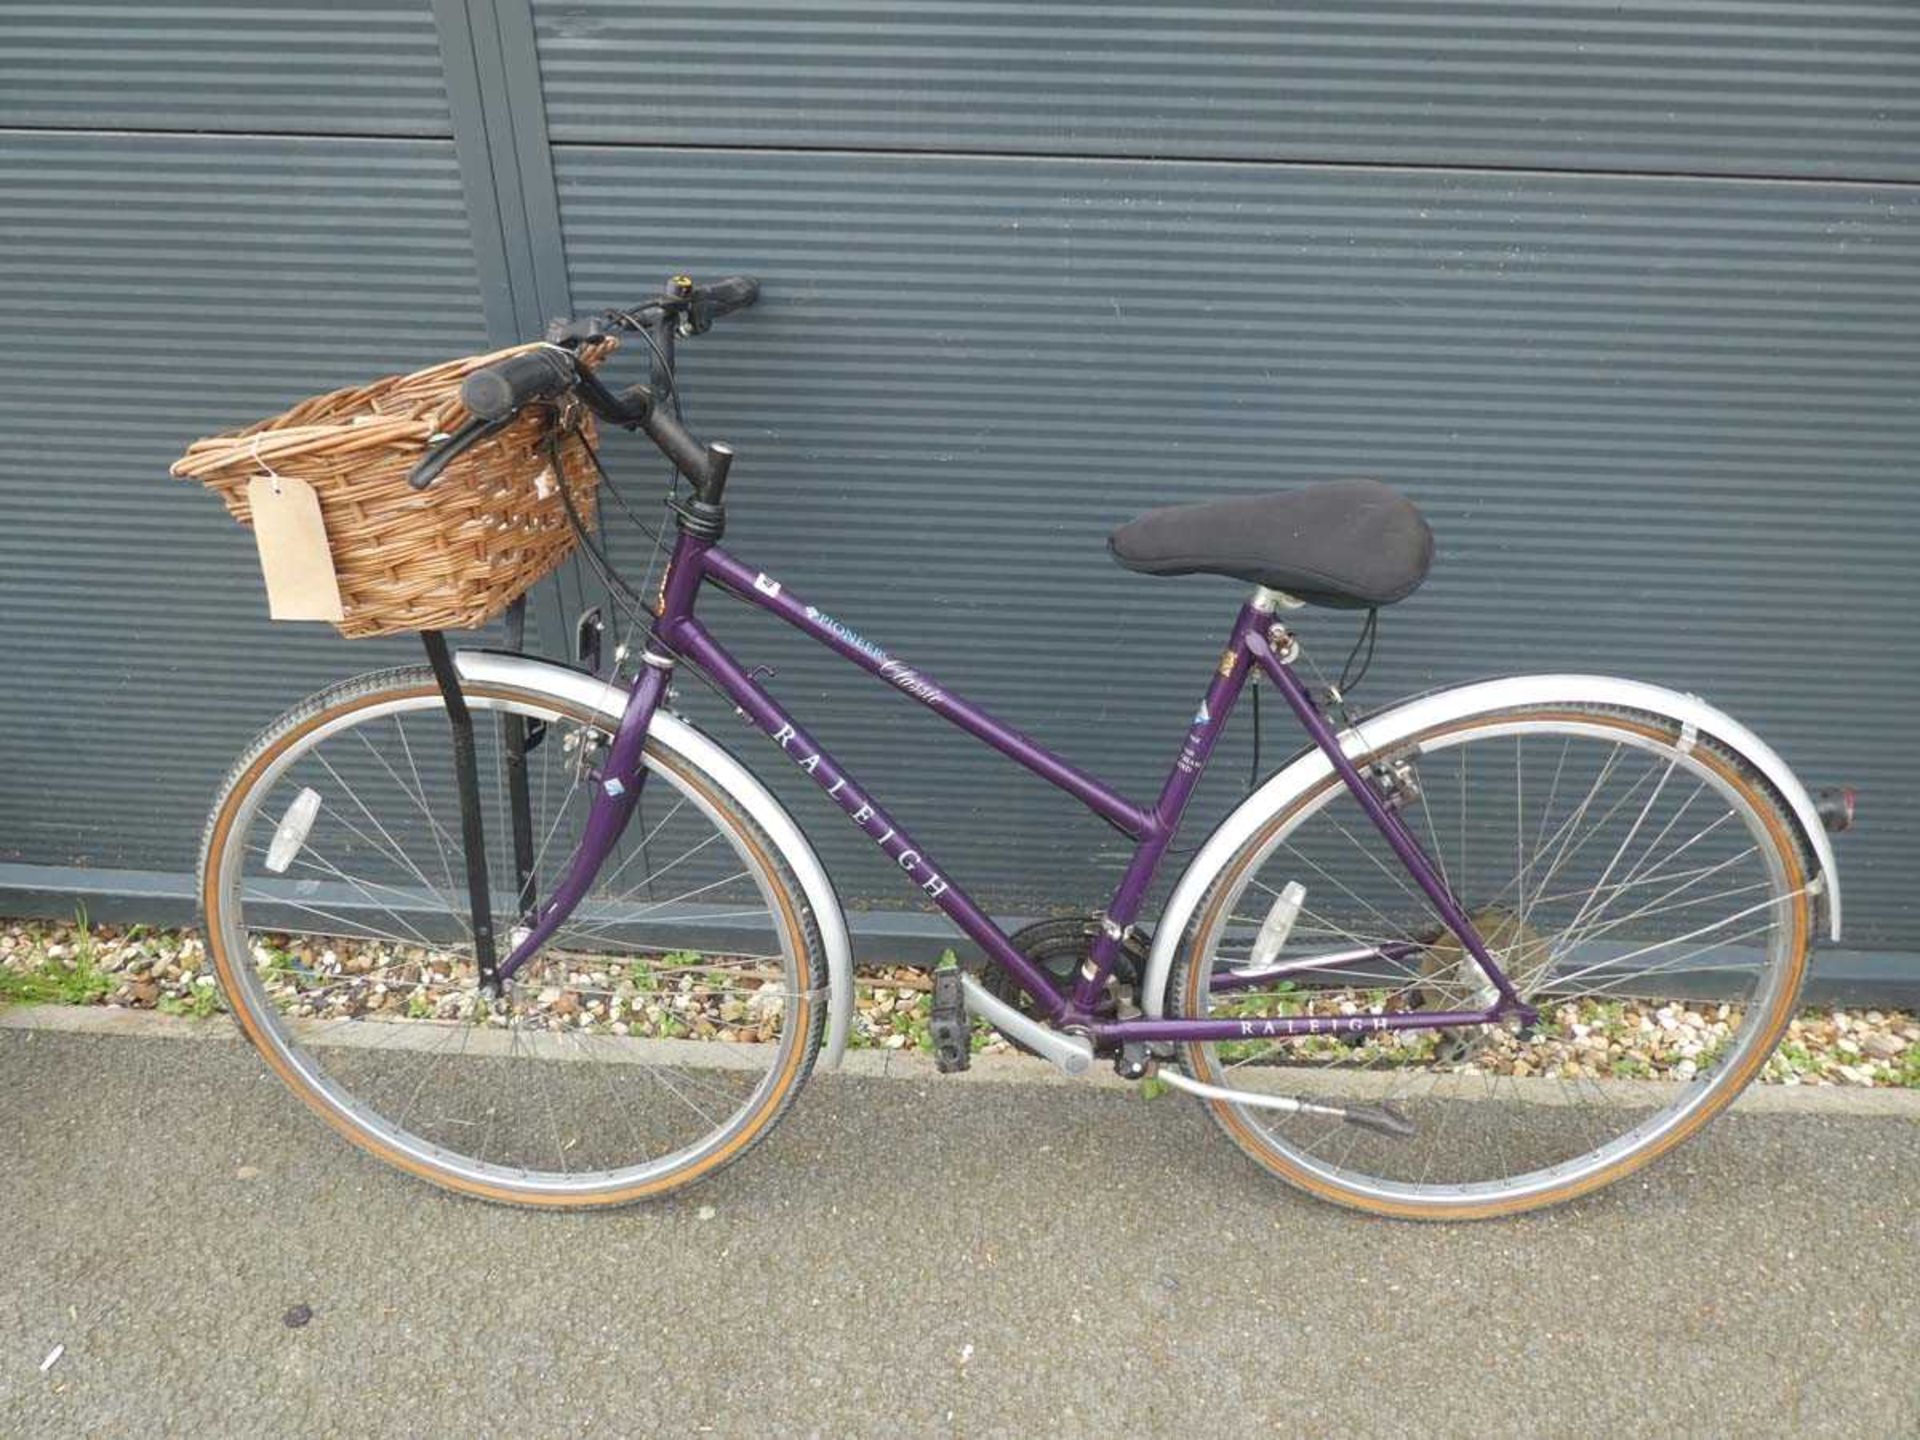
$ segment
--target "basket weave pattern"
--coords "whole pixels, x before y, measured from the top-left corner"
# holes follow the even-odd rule
[[[481,627],[567,557],[576,542],[554,477],[550,441],[558,426],[565,485],[584,524],[591,522],[598,475],[587,453],[593,437],[591,417],[537,406],[451,462],[427,491],[414,491],[406,480],[433,435],[453,432],[470,417],[459,399],[460,384],[470,372],[532,347],[518,346],[307,399],[277,417],[195,442],[171,468],[173,476],[198,480],[217,492],[237,521],[250,526],[247,481],[262,474],[300,478],[316,491],[343,602],[342,636],[359,638],[413,630]],[[582,364],[596,365],[613,347],[605,342],[580,352]]]

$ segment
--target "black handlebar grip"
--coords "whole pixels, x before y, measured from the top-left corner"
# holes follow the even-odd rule
[[[701,294],[711,305],[715,317],[752,306],[757,300],[760,287],[757,278],[735,275],[701,286]]]
[[[460,399],[470,413],[483,420],[503,420],[524,405],[564,393],[576,383],[578,376],[572,357],[564,351],[545,347],[518,354],[469,374],[462,386]]]

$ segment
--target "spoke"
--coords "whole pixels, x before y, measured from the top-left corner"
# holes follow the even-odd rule
[[[1525,828],[1524,819],[1524,790],[1522,768],[1522,735],[1517,731],[1514,736],[1515,800],[1515,818],[1514,831],[1516,879],[1520,880],[1517,904],[1523,927],[1528,911],[1528,898],[1524,881],[1524,860],[1523,841]]]
[[[545,874],[545,861],[552,842],[560,828],[571,812],[571,806],[564,801],[553,808],[553,817],[536,851],[534,862],[534,874]],[[543,806],[544,800],[546,770],[543,765]],[[570,791],[569,800],[575,792]]]
[[[1326,818],[1336,831],[1344,837],[1384,875],[1395,883],[1416,905],[1424,910],[1431,904],[1424,895],[1410,884],[1404,870],[1397,871],[1384,863],[1374,851],[1365,845],[1337,820],[1330,815]]]
[[[1536,856],[1541,853],[1546,832],[1546,825],[1551,816],[1564,771],[1566,759],[1571,747],[1573,736],[1564,737],[1549,786],[1548,794],[1536,826],[1532,854]],[[1522,919],[1525,924],[1529,906],[1523,906]],[[1538,903],[1540,892],[1536,889],[1531,903]],[[1522,864],[1519,874],[1524,875],[1530,865]]]
[[[1635,798],[1642,785],[1659,773],[1656,763],[1641,773],[1620,797],[1606,811],[1578,842],[1564,845],[1541,883],[1543,887],[1551,882],[1573,858],[1582,852],[1595,836],[1603,833],[1608,823]],[[1616,749],[1616,756],[1624,751]],[[1670,764],[1666,773],[1672,773]],[[1571,832],[1567,841],[1572,842]],[[1659,783],[1664,784],[1664,775]]]
[[[1636,874],[1610,888],[1617,892],[1691,875],[1706,873],[1725,865],[1725,860],[1696,871],[1662,871]],[[1734,818],[1734,812],[1730,812],[1719,821],[1715,821],[1698,835],[1661,859],[1663,864],[1676,859],[1695,843],[1727,820]],[[1540,903],[1558,903],[1579,898],[1590,891],[1582,889],[1566,891],[1549,897],[1540,897]],[[1735,859],[1758,853],[1758,846],[1750,846],[1739,854]]]
[[[301,901],[255,888],[249,897],[243,880],[241,897],[277,907],[286,907],[319,917],[334,926],[359,927],[363,933],[356,935],[350,934],[341,938],[372,940],[402,945],[424,943],[419,940],[373,929],[362,922]],[[329,938],[337,932],[331,931],[303,931],[288,929],[288,933],[306,934]]]
[[[1758,902],[1711,924],[1694,929],[1682,935],[1634,950],[1625,955],[1589,965],[1569,976],[1556,977],[1558,984],[1564,985],[1596,970],[1625,963],[1642,955],[1652,953],[1669,945],[1684,943],[1723,928],[1770,906],[1788,901],[1803,893],[1805,886],[1792,892]],[[1663,967],[1655,966],[1642,973],[1650,973]]]
[[[397,713],[394,717],[395,727],[407,760],[408,767],[414,778],[417,791],[423,797],[427,791],[405,733],[402,715]],[[449,854],[443,842],[440,847],[441,860],[449,894],[455,893],[456,887],[453,879]],[[443,840],[449,838],[435,821],[436,834]]]
[[[1573,844],[1575,829],[1591,807],[1615,769],[1623,750],[1617,746],[1606,760],[1585,796],[1548,839],[1547,846],[1557,847],[1549,869],[1539,883],[1543,891],[1567,860],[1585,843]],[[1493,902],[1499,901],[1539,863],[1546,851],[1542,848],[1536,851],[1519,873],[1492,897]],[[1615,811],[1634,793],[1632,788],[1615,806]],[[1601,818],[1602,827],[1614,811]]]
[[[1534,828],[1532,855],[1540,855],[1548,821],[1557,796],[1573,737],[1567,736],[1563,740],[1539,819]],[[1532,862],[1523,856],[1519,860],[1514,880],[1520,886],[1519,917],[1522,934],[1528,933],[1534,911],[1541,902],[1541,892],[1545,887],[1545,881],[1529,895],[1526,888],[1526,878]],[[1516,823],[1516,845],[1517,855],[1524,822],[1523,814]]]
[[[1672,976],[1688,961],[1700,956],[1716,955],[1730,946],[1738,948],[1744,941],[1759,939],[1771,934],[1776,927],[1765,925],[1697,947],[1659,965],[1634,972],[1618,979],[1584,987],[1572,993],[1572,998],[1591,1000],[1629,998],[1667,1003],[1685,999],[1670,993]],[[1687,977],[1711,975],[1753,975],[1765,965],[1762,959],[1688,965],[1683,972]],[[1631,988],[1656,976],[1666,977],[1666,988],[1657,992],[1650,985],[1648,993],[1642,994]],[[1698,1002],[1744,1006],[1750,1002],[1750,996],[1736,999],[1702,999]]]
[[[430,1058],[421,1063],[421,1075],[394,1123],[397,1128],[405,1130],[408,1119],[421,1094],[443,1058],[455,1031],[449,1029],[437,1046],[429,1047],[426,1053]],[[457,1032],[464,1036],[468,1033],[468,1027],[462,1023]],[[465,1050],[464,1039],[460,1050]]]
[[[1282,842],[1289,852],[1378,919],[1393,935],[1394,940],[1409,938],[1401,925],[1372,902],[1366,899],[1322,866],[1288,842]],[[1256,878],[1255,884],[1277,899],[1281,892]],[[1320,924],[1332,923],[1321,919]],[[1303,903],[1302,912],[1307,913]]]
[[[1468,885],[1470,852],[1467,843],[1468,803],[1469,788],[1468,774],[1471,758],[1471,743],[1458,748],[1460,758],[1459,775],[1459,803],[1457,813],[1458,862],[1463,886]]]
[[[602,1086],[606,1093],[611,1112],[622,1115],[633,1143],[633,1151],[636,1156],[647,1153],[649,1147],[641,1134],[634,1117],[634,1106],[624,1102],[614,1086],[612,1077],[607,1071],[607,1067],[603,1067],[589,1059],[588,1063],[599,1072]],[[586,1044],[583,1040],[582,1047],[584,1052]]]
[[[716,1119],[666,1078],[664,1071],[654,1067],[646,1067],[646,1074],[684,1104],[705,1122],[716,1129],[720,1128],[722,1122]]]
[[[1506,1127],[1496,1123],[1491,1128],[1500,1157],[1502,1171],[1509,1175],[1515,1173],[1507,1147]],[[1496,1097],[1497,1084],[1493,1076],[1487,1074],[1485,1086],[1485,1099],[1488,1104],[1494,1102]]]
[[[358,891],[371,905],[389,915],[421,944],[431,944],[426,936],[397,911],[382,901],[372,892],[376,888],[404,898],[409,895],[408,891],[376,881],[363,881],[347,873],[334,864],[316,847],[305,847],[293,863],[303,868],[334,877]],[[247,850],[264,857],[267,852],[260,846],[249,844]],[[268,892],[261,891],[261,899],[268,900]]]
[[[1670,876],[1672,872],[1656,869],[1649,873],[1648,866],[1656,863],[1647,855],[1620,886],[1611,888],[1581,927],[1579,913],[1562,931],[1562,937],[1568,948],[1587,939],[1598,928],[1602,933],[1617,926],[1601,924],[1607,910],[1627,888],[1646,883],[1653,883]],[[1757,846],[1751,846],[1738,854],[1696,873],[1697,878],[1703,878],[1759,852]],[[1716,821],[1657,862],[1661,866],[1668,865],[1719,825]],[[1582,900],[1582,914],[1602,892],[1597,888]],[[1677,893],[1687,885],[1682,885],[1657,898],[1655,903]],[[1730,810],[1723,820],[1733,815]],[[1688,879],[1687,886],[1695,882]]]
[[[385,848],[368,837],[337,811],[331,803],[323,801],[324,810],[351,833],[357,835],[371,847],[380,850],[396,860],[417,879],[425,890],[436,898],[449,916],[469,930],[471,917],[462,918],[452,907],[450,902],[435,889],[418,867],[367,808],[354,790],[322,755],[315,752],[312,757],[334,780],[354,805],[385,840]]]
[[[652,831],[643,837],[640,845],[634,849],[610,872],[600,879],[608,888],[636,858],[647,853],[647,844],[686,802],[683,798],[657,823]],[[635,885],[616,898],[623,899],[636,895],[642,886],[651,887],[659,877],[695,853],[722,837],[717,831],[657,871],[651,872]]]
[[[1677,758],[1669,762],[1599,877],[1594,892],[1586,896],[1571,923],[1562,930],[1563,936],[1577,931],[1587,916],[1597,893],[1603,889],[1631,845],[1676,768],[1678,763]],[[1610,896],[1595,913],[1596,919],[1612,901]]]
[[[563,1173],[571,1173],[571,1167],[566,1153],[567,1147],[553,1102],[549,1075],[551,1067],[539,1067],[541,1097],[553,1132],[556,1155],[556,1161]],[[526,1037],[530,1056],[537,1061],[538,1042],[536,1032],[528,1031]]]
[[[745,1103],[745,1096],[728,1089],[717,1081],[685,1067],[677,1066],[647,1067],[657,1073],[663,1070],[670,1072],[697,1092],[704,1092],[731,1106],[737,1108]],[[756,1088],[765,1075],[762,1071],[751,1088]],[[772,1042],[766,1047],[771,1050],[777,1042]],[[744,1075],[750,1072],[725,1072]]]
[[[411,788],[366,736],[363,730],[356,727],[353,734],[386,772],[399,790],[410,799],[426,821],[438,851],[449,894],[454,892],[454,885],[446,842],[450,839],[425,802],[423,785],[420,789]],[[390,717],[405,748],[404,731],[401,727],[401,716],[397,714]],[[409,765],[413,764],[409,747],[406,752]]]
[[[1450,894],[1458,895],[1454,888],[1450,872],[1428,803],[1425,785],[1416,783],[1415,793],[1419,803],[1430,843],[1430,853],[1441,874],[1442,881]]]
[[[1751,849],[1718,865],[1694,873],[1694,877],[1668,890],[1640,908],[1600,925],[1590,925],[1577,935],[1555,947],[1553,954],[1571,954],[1577,948],[1587,944],[1636,920],[1770,887],[1770,881],[1762,880],[1671,904],[1667,903],[1710,876],[1755,853]]]
[[[621,917],[586,927],[567,927],[558,933],[584,939],[591,939],[608,931],[634,922],[650,911],[681,902],[725,885],[732,884],[743,878],[750,878],[750,871],[742,870],[687,891],[667,901],[649,902],[633,915]]]

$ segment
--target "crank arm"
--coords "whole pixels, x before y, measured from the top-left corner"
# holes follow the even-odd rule
[[[1033,1019],[994,995],[972,975],[961,973],[959,982],[964,995],[967,1012],[983,1018],[1004,1034],[1013,1037],[1052,1063],[1065,1074],[1078,1077],[1087,1073],[1093,1062],[1093,1047],[1084,1036],[1063,1033]]]

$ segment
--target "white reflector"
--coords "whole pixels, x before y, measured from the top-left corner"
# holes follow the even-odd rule
[[[265,863],[268,869],[277,874],[284,874],[305,843],[321,804],[321,796],[311,787],[302,789],[289,806],[274,835]]]
[[[1301,883],[1289,881],[1274,901],[1260,928],[1252,948],[1248,964],[1248,969],[1262,969],[1272,964],[1284,946],[1298,917],[1306,892]]]

